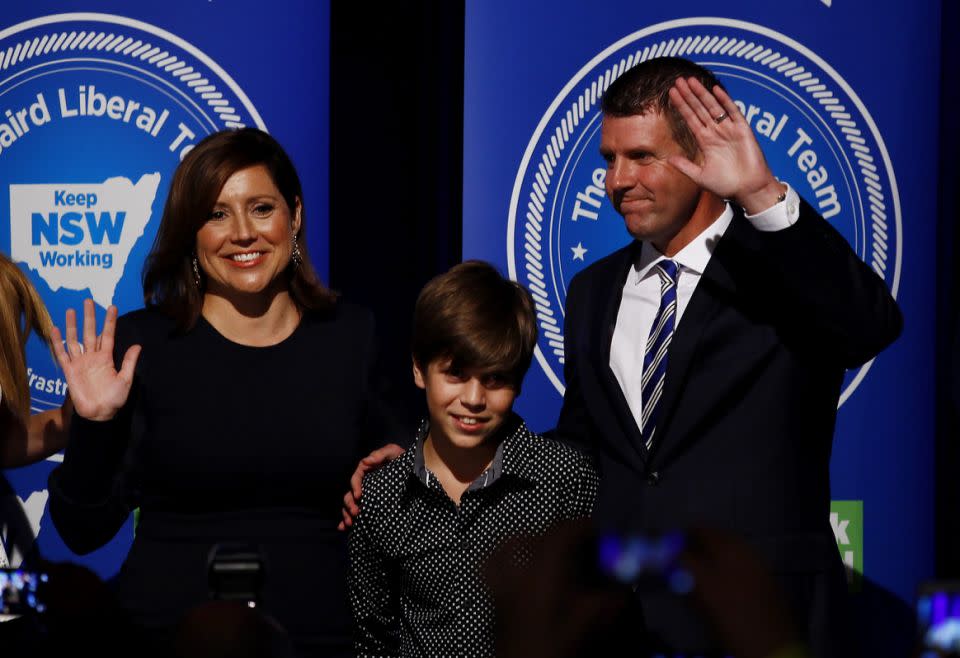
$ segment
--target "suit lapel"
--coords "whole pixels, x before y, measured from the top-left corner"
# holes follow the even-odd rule
[[[635,421],[616,376],[610,367],[610,353],[625,281],[629,274],[641,246],[640,242],[634,241],[629,249],[624,249],[622,258],[615,265],[613,271],[616,277],[611,284],[614,291],[607,290],[605,297],[608,301],[602,313],[598,315],[592,335],[602,337],[594,359],[599,377],[605,389],[606,397],[610,401],[623,434],[635,453],[641,460],[646,461],[646,454],[640,430]]]
[[[721,237],[675,331],[668,353],[668,362],[663,394],[660,401],[661,411],[652,449],[658,462],[662,462],[676,446],[669,430],[688,379],[690,369],[706,331],[717,313],[729,304],[729,300],[736,290],[735,282],[724,262],[724,243],[729,241]],[[724,236],[736,231],[743,219],[736,210],[735,215]]]

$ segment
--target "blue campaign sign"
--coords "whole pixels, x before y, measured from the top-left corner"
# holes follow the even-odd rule
[[[601,10],[578,3],[491,2],[468,3],[465,76],[464,175],[464,257],[491,260],[530,290],[536,301],[540,337],[535,360],[517,408],[540,431],[554,425],[563,392],[563,320],[567,286],[574,274],[631,240],[604,195],[605,164],[599,155],[600,97],[612,81],[636,63],[665,55],[687,57],[714,70],[752,126],[774,174],[791,185],[842,233],[857,253],[884,280],[904,312],[906,329],[898,342],[872,362],[847,373],[841,396],[831,464],[832,495],[838,510],[857,509],[858,542],[849,539],[852,519],[832,518],[843,558],[873,583],[910,602],[917,582],[932,572],[932,394],[934,305],[932,260],[922,258],[934,248],[936,197],[939,3],[929,0],[904,7],[892,2],[870,4],[869,17],[852,4],[800,0],[757,6],[748,2],[726,2],[720,17],[715,3],[685,0],[672,3],[609,3]]]
[[[94,299],[100,324],[107,306],[117,305],[122,313],[142,306],[141,268],[154,240],[173,171],[182,157],[204,136],[220,130],[250,125],[269,131],[290,151],[304,182],[306,231],[315,265],[323,277],[327,269],[327,97],[329,10],[328,3],[283,3],[264,13],[261,3],[176,1],[155,9],[123,2],[73,2],[48,0],[5,10],[0,32],[0,248],[27,272],[59,324],[68,308],[79,308],[86,297]],[[19,501],[8,495],[4,507],[19,513],[20,523],[6,523],[1,533],[8,555],[19,560],[37,535],[39,551],[49,559],[73,558],[58,539],[44,510],[46,477],[52,462],[5,473]],[[56,407],[63,403],[67,385],[45,346],[34,339],[28,346],[28,373],[35,412]],[[129,526],[110,546],[84,560],[105,576],[114,573],[130,538]]]
[[[612,207],[604,201],[605,166],[599,157],[600,127],[599,99],[608,84],[633,64],[661,55],[697,58],[712,69],[728,89],[763,144],[770,166],[833,222],[896,293],[899,281],[901,217],[894,173],[884,143],[863,103],[835,71],[803,45],[761,26],[741,21],[714,18],[677,20],[645,28],[618,41],[586,65],[544,116],[528,147],[515,184],[508,219],[508,265],[510,276],[523,282],[537,295],[539,318],[543,331],[537,356],[549,378],[562,395],[561,369],[563,350],[557,318],[562,314],[567,283],[578,270],[623,245],[628,240]],[[840,403],[848,397],[870,369],[868,364],[850,375]]]

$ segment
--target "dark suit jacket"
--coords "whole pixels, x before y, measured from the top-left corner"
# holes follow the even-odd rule
[[[818,652],[831,643],[845,594],[842,565],[829,523],[829,464],[838,398],[845,369],[865,364],[898,336],[903,318],[883,281],[858,258],[841,235],[803,202],[799,220],[792,227],[776,232],[758,232],[739,211],[718,243],[677,328],[668,354],[668,365],[657,430],[651,452],[644,450],[640,433],[609,364],[610,348],[624,282],[641,244],[636,242],[585,268],[569,285],[565,322],[565,396],[556,434],[595,453],[601,472],[601,489],[594,516],[601,525],[636,531],[695,526],[721,527],[747,537],[781,576],[802,628]],[[650,627],[672,643],[700,645],[690,619],[666,606],[643,606]]]

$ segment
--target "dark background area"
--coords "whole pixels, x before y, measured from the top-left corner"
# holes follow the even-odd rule
[[[956,229],[960,216],[960,208],[956,196],[960,183],[960,166],[957,155],[960,144],[960,127],[958,113],[960,106],[960,75],[960,45],[956,37],[956,28],[960,23],[960,7],[954,2],[943,2],[942,6],[941,29],[940,164],[938,235],[938,305],[937,312],[939,333],[936,338],[936,353],[941,356],[937,361],[937,419],[935,493],[936,560],[936,577],[960,580],[960,477],[957,470],[960,463],[960,331],[960,269],[956,265],[955,255],[960,247],[960,233]],[[925,437],[905,437],[912,440],[921,440]]]
[[[461,261],[464,5],[462,1],[434,3],[392,3],[374,9],[363,3],[331,2],[330,137],[330,285],[347,299],[373,309],[378,322],[383,379],[408,425],[413,425],[426,413],[421,390],[414,388],[409,354],[412,311],[419,290],[433,276]],[[405,446],[412,436],[392,439]]]
[[[410,425],[424,414],[422,393],[413,386],[409,359],[410,319],[417,294],[425,281],[461,260],[464,5],[463,0],[439,3],[403,3],[373,9],[358,3],[331,2],[330,284],[349,300],[371,307],[378,319],[384,378]],[[960,5],[944,1],[941,19],[942,37],[939,204],[937,262],[938,333],[935,339],[938,358],[937,385],[936,485],[936,577],[960,580],[960,475],[956,474],[960,458],[960,283],[954,256],[960,246],[960,233],[954,229],[960,217],[960,205],[954,197],[960,184],[960,131],[958,79],[960,44],[953,33],[960,22]],[[903,437],[905,447],[928,436]],[[889,101],[908,103],[923,102],[914,98]]]

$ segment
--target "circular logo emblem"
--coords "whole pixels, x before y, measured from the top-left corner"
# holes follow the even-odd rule
[[[768,28],[745,22],[713,18],[689,18],[657,24],[627,36],[601,52],[572,78],[546,111],[528,145],[516,177],[510,204],[507,237],[509,275],[527,286],[534,297],[540,329],[536,358],[558,392],[563,393],[563,317],[567,286],[577,272],[632,240],[604,194],[605,165],[599,154],[602,96],[613,80],[638,63],[661,56],[685,57],[710,69],[722,81],[752,127],[775,175],[787,182],[846,237],[859,256],[883,278],[896,298],[901,267],[901,212],[896,182],[886,147],[866,107],[836,71],[808,48]],[[839,404],[849,398],[872,364],[848,373]]]
[[[0,247],[25,269],[46,302],[55,321],[61,321],[67,308],[80,308],[85,297],[93,297],[102,321],[103,309],[114,303],[124,312],[142,306],[141,266],[153,242],[173,169],[193,145],[212,132],[249,125],[266,128],[255,108],[231,77],[201,51],[175,35],[148,24],[124,17],[102,14],[78,13],[54,15],[31,20],[0,31]],[[32,339],[27,354],[33,408],[40,411],[61,405],[67,386],[42,342]]]

